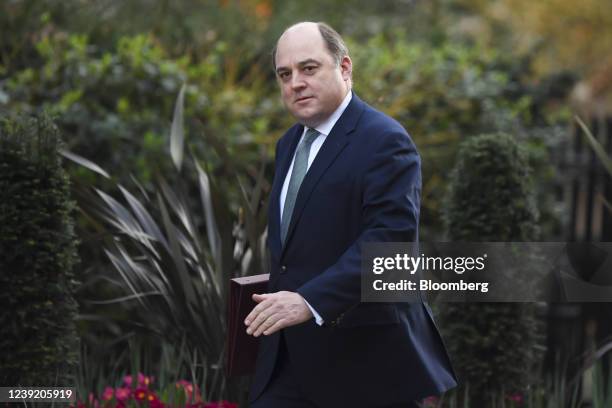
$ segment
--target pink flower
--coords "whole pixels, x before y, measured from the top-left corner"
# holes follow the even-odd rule
[[[147,398],[148,392],[146,388],[140,387],[134,391],[134,398],[138,401],[143,401]]]
[[[94,394],[91,392],[90,391],[88,398],[89,406],[92,407],[97,408],[99,407],[99,403],[98,402],[95,398]]]
[[[125,375],[123,381],[125,386],[131,386],[132,382],[132,376],[130,375]]]
[[[110,401],[114,396],[114,389],[111,387],[106,387],[102,395],[102,399],[106,401]]]
[[[149,392],[146,397],[148,404],[149,408],[163,408],[164,404],[160,401],[156,394],[152,392]]]
[[[522,404],[523,400],[523,397],[521,393],[516,393],[508,395],[507,394],[506,398],[513,402],[517,403],[518,404]]]
[[[200,392],[198,387],[189,382],[185,380],[180,380],[176,382],[176,389],[181,388],[185,391],[186,395],[186,399],[187,403],[192,401],[192,395],[195,402],[201,402],[202,400]]]
[[[139,386],[148,387],[152,383],[154,378],[153,377],[145,376],[144,374],[140,373],[138,373],[138,384]]]
[[[122,388],[117,388],[115,392],[115,396],[118,401],[123,402],[129,399],[131,392],[130,388],[126,387],[120,387]]]

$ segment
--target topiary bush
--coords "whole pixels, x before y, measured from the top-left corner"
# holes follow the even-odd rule
[[[48,118],[44,117],[14,120],[4,119],[0,124],[0,348],[0,384],[7,386],[74,386],[74,375],[77,366],[78,340],[74,323],[77,307],[72,295],[75,288],[73,268],[76,261],[76,244],[72,216],[74,205],[69,196],[69,182],[57,152],[60,142],[58,130]]]
[[[509,134],[497,133],[473,137],[461,144],[455,166],[451,175],[448,194],[444,209],[447,234],[451,241],[478,242],[536,241],[538,236],[538,217],[526,154]],[[469,400],[477,406],[487,406],[500,395],[514,396],[524,394],[532,380],[531,373],[542,356],[540,344],[542,327],[533,303],[448,303],[440,305],[440,321],[450,353],[461,382],[459,394],[469,393]]]

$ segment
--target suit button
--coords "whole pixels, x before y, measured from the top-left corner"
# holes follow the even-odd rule
[[[287,270],[287,269],[286,265],[282,265],[280,269],[281,269],[281,273],[285,273]]]

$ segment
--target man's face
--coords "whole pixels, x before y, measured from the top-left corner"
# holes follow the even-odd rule
[[[327,48],[316,24],[306,23],[291,28],[282,35],[277,45],[276,60],[276,72],[284,104],[291,113],[298,121],[307,126],[312,127],[319,125],[333,113],[343,100],[350,87],[351,59],[347,56],[338,65]]]

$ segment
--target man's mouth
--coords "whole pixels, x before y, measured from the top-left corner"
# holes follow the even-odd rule
[[[312,97],[311,96],[307,96],[305,97],[301,97],[296,99],[295,102],[297,103],[306,101],[310,99],[312,99]]]

